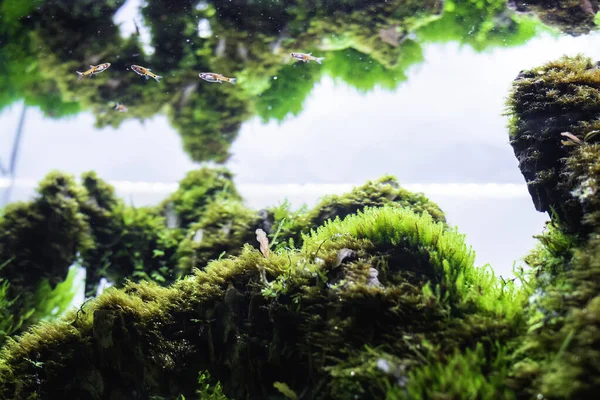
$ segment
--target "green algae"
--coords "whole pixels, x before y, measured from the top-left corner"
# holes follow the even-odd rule
[[[448,278],[474,269],[471,252],[465,245],[463,236],[434,220],[427,214],[416,214],[404,208],[386,206],[373,208],[328,223],[305,237],[302,248],[274,252],[267,258],[253,247],[245,246],[239,256],[212,261],[205,269],[168,287],[161,287],[153,283],[128,283],[122,290],[111,288],[79,310],[70,311],[60,321],[38,325],[3,348],[0,364],[0,394],[51,396],[56,395],[95,398],[127,393],[132,398],[183,394],[187,398],[194,392],[198,371],[206,371],[221,383],[226,396],[233,398],[267,397],[279,393],[272,383],[284,383],[292,390],[312,398],[348,398],[350,388],[358,388],[364,393],[386,393],[380,378],[370,379],[367,372],[341,375],[342,360],[356,366],[371,362],[361,349],[366,345],[410,368],[425,364],[419,346],[435,343],[448,350],[468,347],[482,339],[485,344],[511,332],[510,324],[497,316],[510,314],[519,298],[495,300],[504,305],[504,310],[491,310],[471,296],[467,285],[454,285]],[[276,301],[263,293],[264,286],[281,277],[287,289],[279,293]],[[466,273],[464,282],[479,286],[485,294],[491,286],[479,273]],[[446,288],[428,292],[425,288],[431,278]],[[422,260],[415,271],[410,270],[409,259]],[[339,258],[340,252],[347,254],[352,245],[357,255]],[[412,239],[397,241],[405,233],[412,233]],[[26,359],[45,365],[41,370]],[[111,377],[127,377],[127,384]],[[388,385],[395,385],[395,379],[388,376]]]

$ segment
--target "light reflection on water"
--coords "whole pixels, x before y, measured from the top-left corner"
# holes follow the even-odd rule
[[[394,92],[377,89],[363,96],[345,84],[325,78],[313,90],[301,114],[282,123],[263,124],[257,117],[245,123],[231,149],[233,156],[227,165],[235,174],[235,180],[250,206],[258,208],[277,203],[288,197],[296,207],[305,202],[312,205],[321,194],[342,193],[352,186],[388,173],[395,175],[405,187],[421,190],[439,204],[446,213],[450,223],[458,225],[477,252],[479,264],[488,262],[502,275],[509,275],[513,262],[534,246],[532,235],[540,232],[546,216],[535,211],[527,193],[507,136],[506,118],[501,115],[511,82],[519,71],[566,54],[574,55],[579,52],[600,60],[600,39],[597,33],[585,36],[553,38],[546,36],[532,40],[524,46],[477,53],[454,44],[432,45],[425,49],[425,62],[408,70],[409,79]],[[156,116],[144,124],[128,120],[117,129],[107,128],[100,130],[93,128],[94,116],[86,113],[60,120],[47,120],[33,107],[28,112],[16,167],[17,184],[11,191],[10,201],[25,199],[32,195],[32,187],[22,182],[37,182],[52,168],[77,174],[92,169],[108,181],[154,182],[173,185],[188,171],[198,167],[183,150],[180,137],[163,116]],[[0,159],[6,165],[22,106],[17,103],[0,114]],[[157,203],[175,186],[163,186],[160,191],[119,188],[118,193],[138,205]],[[512,195],[498,196],[485,189],[488,182],[516,185]],[[461,193],[463,186],[441,185],[446,191],[433,191],[431,183],[452,184],[477,183],[480,194]],[[314,191],[295,185],[314,184]]]

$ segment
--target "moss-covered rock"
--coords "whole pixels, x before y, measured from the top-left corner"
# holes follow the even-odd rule
[[[265,218],[264,228],[269,234],[277,232],[280,242],[289,242],[291,247],[302,244],[302,234],[307,233],[312,229],[321,225],[327,221],[337,217],[342,218],[362,210],[366,207],[377,207],[386,205],[407,208],[419,214],[426,212],[437,222],[445,222],[445,216],[439,206],[420,193],[413,193],[401,187],[396,178],[390,175],[385,175],[375,180],[368,181],[363,185],[356,187],[348,193],[341,195],[330,195],[323,197],[313,209],[309,210],[304,207],[292,212],[287,202],[277,207],[272,207],[265,210]]]
[[[600,3],[596,0],[513,0],[509,0],[508,4],[510,8],[523,13],[533,13],[544,23],[550,26],[558,28],[563,32],[575,36],[589,33],[597,27],[594,21],[596,15],[600,10]]]
[[[529,71],[522,72],[515,82],[509,103],[512,115],[511,128],[512,143],[522,171],[530,185],[530,191],[538,209],[551,212],[552,221],[548,225],[546,233],[540,237],[540,244],[525,260],[531,267],[530,289],[532,293],[526,311],[527,323],[526,330],[519,339],[520,344],[514,353],[508,383],[521,398],[569,399],[576,398],[593,398],[600,388],[600,355],[597,350],[600,345],[599,303],[600,287],[600,238],[599,202],[597,198],[600,151],[597,142],[600,89],[600,72],[594,62],[582,56],[561,58]]]
[[[577,146],[569,146],[567,138],[561,134],[567,132],[582,140],[589,137],[591,141],[597,140],[591,134],[600,129],[600,123],[597,118],[600,108],[600,68],[588,58],[579,55],[575,57],[563,57],[527,71],[521,71],[515,81],[508,101],[509,127],[511,143],[519,163],[519,167],[526,181],[535,206],[538,211],[555,213],[563,226],[571,232],[578,232],[581,228],[583,213],[580,202],[570,193],[575,188],[566,181],[567,177],[564,173],[565,159]]]
[[[307,398],[350,399],[357,395],[376,399],[402,383],[397,371],[421,369],[440,354],[472,348],[477,342],[492,360],[498,355],[492,343],[512,335],[525,299],[513,285],[497,281],[489,271],[473,266],[474,255],[458,232],[434,221],[428,214],[419,215],[400,207],[373,208],[327,223],[305,238],[302,249],[271,252],[268,258],[248,245],[238,257],[222,259],[167,288],[149,283],[128,284],[123,290],[111,288],[79,310],[70,312],[60,321],[39,325],[3,349],[0,360],[0,396],[16,398],[36,397],[103,398],[147,398],[151,396],[191,396],[196,390],[198,371],[207,371],[222,384],[225,396],[238,399],[277,396],[283,387]]]
[[[32,201],[8,204],[0,216],[0,282],[3,286],[2,296],[11,320],[4,329],[4,334],[9,334],[34,323],[44,316],[42,312],[48,304],[55,304],[61,312],[69,303],[73,296],[71,289],[72,280],[57,289],[58,284],[65,281],[71,268],[77,260],[77,252],[89,249],[92,245],[88,220],[80,211],[79,206],[85,193],[76,185],[72,176],[54,171],[48,174],[37,188],[37,195]]]
[[[582,221],[586,228],[595,230],[597,232],[600,228],[600,201],[599,197],[600,179],[600,145],[597,143],[578,145],[566,162],[566,168],[567,182],[566,187],[571,189],[571,194],[578,200],[582,207],[584,216]],[[594,135],[600,130],[592,133]]]
[[[209,262],[225,255],[238,255],[244,244],[256,244],[256,237],[255,230],[261,226],[262,220],[258,213],[244,206],[242,202],[237,200],[224,199],[209,204],[205,209],[204,215],[198,222],[191,225],[186,236],[180,243],[176,255],[178,271],[178,276],[183,276],[191,273],[194,268],[205,268]]]
[[[218,197],[221,199],[226,199],[241,200],[241,197],[237,191],[232,180],[233,176],[229,170],[223,167],[211,168],[207,167],[191,171],[179,182],[179,188],[160,204],[161,211],[166,218],[170,220],[169,226],[175,228],[187,228],[193,223],[198,222],[203,215],[207,206]]]
[[[292,212],[289,203],[285,202],[278,206],[258,211],[254,211],[244,206],[233,186],[233,197],[226,192],[219,194],[197,215],[198,221],[190,226],[175,255],[178,263],[178,277],[190,273],[193,268],[204,268],[208,262],[224,255],[238,255],[245,243],[258,248],[255,229],[263,229],[270,237],[275,248],[302,246],[303,236],[327,221],[348,216],[366,208],[387,205],[406,208],[418,213],[427,212],[436,221],[445,222],[444,214],[438,206],[420,193],[412,193],[400,187],[395,177],[386,175],[376,180],[368,182],[341,196],[326,196],[311,211],[304,207]],[[192,186],[188,185],[179,189],[182,194]],[[178,198],[179,194],[175,194],[172,198]]]

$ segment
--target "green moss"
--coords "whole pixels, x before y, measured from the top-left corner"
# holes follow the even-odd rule
[[[258,213],[249,209],[237,200],[225,200],[216,201],[206,206],[204,214],[200,221],[191,225],[186,237],[181,242],[177,250],[178,270],[178,275],[187,275],[195,268],[204,268],[210,261],[223,256],[238,255],[245,243],[256,243],[255,231],[259,225],[260,219]]]
[[[550,26],[558,28],[562,32],[575,36],[589,33],[596,28],[595,17],[600,8],[597,0],[583,2],[579,0],[535,0],[531,1],[515,0],[511,0],[512,7],[520,12],[529,12],[533,13],[544,23]]]
[[[591,398],[600,384],[597,378],[600,370],[598,349],[600,345],[600,319],[598,294],[600,290],[600,264],[598,264],[600,243],[595,235],[588,244],[582,245],[574,251],[571,258],[558,258],[566,261],[562,270],[554,273],[548,270],[538,279],[539,283],[528,311],[529,318],[528,331],[517,353],[521,361],[514,366],[513,377],[515,386],[532,396],[540,394],[549,399]]]
[[[100,279],[105,278],[115,285],[120,287],[127,278],[136,281],[148,279],[164,284],[173,280],[175,275],[169,264],[183,235],[182,231],[168,228],[165,217],[161,216],[154,207],[145,207],[137,208],[124,205],[122,201],[116,198],[112,187],[97,177],[95,173],[89,172],[82,175],[82,183],[86,196],[81,202],[81,212],[86,215],[90,223],[94,246],[81,251],[82,263],[86,270],[86,296],[94,296]]]
[[[310,230],[321,225],[325,222],[337,217],[342,218],[355,213],[367,207],[375,207],[388,205],[410,209],[416,213],[422,213],[426,212],[436,221],[445,222],[445,217],[439,206],[420,193],[413,193],[400,187],[396,177],[385,175],[375,180],[368,181],[363,185],[356,187],[348,193],[341,195],[331,195],[323,197],[313,209],[302,208],[292,213],[287,203],[268,209],[268,220],[272,221],[271,230],[279,232],[279,239],[281,243],[290,242],[291,247],[302,244],[302,232],[306,233]]]
[[[598,200],[597,192],[600,185],[600,145],[597,143],[589,144],[587,143],[576,148],[566,162],[566,172],[569,177],[566,185],[566,189],[571,189],[571,193],[579,202],[582,205],[584,214],[583,223],[588,226],[592,227],[596,232],[600,227],[600,203]]]
[[[492,346],[492,351],[486,350],[481,344],[477,344],[474,349],[468,349],[463,352],[455,352],[447,356],[443,362],[435,361],[411,372],[404,380],[408,382],[405,389],[396,386],[389,389],[386,394],[386,398],[391,400],[402,399],[494,399],[516,399],[515,393],[505,385],[505,379],[508,372],[509,359],[506,348],[498,346]]]
[[[427,214],[418,215],[402,207],[373,208],[329,223],[305,237],[303,248],[275,251],[267,258],[252,246],[245,246],[239,256],[213,261],[203,270],[166,288],[149,283],[127,284],[123,290],[111,288],[79,310],[68,313],[61,321],[38,326],[4,348],[0,358],[0,395],[36,396],[99,397],[112,393],[137,393],[144,397],[183,394],[187,399],[196,390],[198,371],[206,371],[222,384],[224,395],[233,398],[267,397],[281,392],[272,385],[277,382],[310,398],[344,399],[355,393],[385,393],[397,380],[390,376],[387,387],[372,376],[372,357],[363,353],[365,345],[411,369],[424,365],[423,352],[462,349],[480,341],[489,350],[492,342],[509,334],[513,328],[501,316],[514,314],[519,298],[508,299],[493,288],[502,284],[482,279],[472,263],[473,253],[465,246],[463,236],[435,221]],[[364,365],[360,374],[343,374],[343,368]],[[487,302],[495,299],[502,309],[490,307]],[[486,301],[473,298],[474,287]],[[427,282],[440,283],[439,289]]]
[[[9,309],[13,321],[11,331],[18,328],[22,329],[40,319],[48,305],[54,304],[61,310],[72,296],[70,292],[71,280],[59,287],[56,286],[67,278],[70,268],[77,261],[77,252],[92,247],[89,224],[85,216],[79,212],[79,205],[83,197],[83,192],[75,183],[72,176],[54,171],[48,174],[37,188],[38,195],[31,201],[8,204],[0,216],[0,263],[3,267],[0,272],[3,286],[3,297],[10,302]]]
[[[509,123],[511,143],[537,210],[555,214],[564,228],[573,233],[581,231],[583,212],[581,203],[570,194],[574,187],[566,181],[567,175],[562,173],[565,160],[577,146],[566,146],[561,142],[566,139],[561,133],[568,132],[583,140],[588,134],[600,128],[596,117],[600,109],[600,75],[596,64],[586,57],[579,55],[574,57],[565,56],[530,70],[520,72],[513,84],[507,104],[507,113],[510,117]],[[591,142],[595,141],[598,137],[592,137]]]
[[[47,116],[61,117],[89,110],[96,116],[95,127],[118,127],[126,120],[135,119],[143,122],[159,114],[165,115],[182,137],[184,148],[194,161],[212,161],[223,164],[230,157],[229,148],[244,121],[258,114],[263,121],[282,120],[289,115],[298,115],[313,86],[326,74],[364,92],[377,88],[394,89],[405,81],[408,69],[423,61],[423,43],[446,40],[474,43],[479,50],[502,44],[524,44],[537,30],[531,21],[514,17],[500,0],[456,2],[402,0],[365,2],[354,0],[312,3],[308,2],[228,3],[208,1],[202,8],[197,0],[165,4],[161,1],[148,1],[142,9],[143,20],[150,32],[154,54],[145,54],[139,35],[123,39],[112,19],[124,2],[111,0],[80,1],[72,10],[60,2],[25,0],[4,2],[0,11],[1,26],[0,67],[0,109],[22,98],[27,105],[39,107]],[[77,82],[75,71],[112,57],[110,70]],[[200,71],[214,71],[238,78],[236,85],[212,85],[197,78]],[[293,51],[316,52],[328,60],[322,65],[298,65],[288,54]],[[166,77],[159,83],[145,80],[130,70],[131,58]],[[198,35],[198,21],[207,18],[213,34],[205,38]],[[129,110],[123,114],[113,109],[118,101]]]
[[[501,47],[522,45],[532,38],[543,29],[536,20],[511,13],[507,8],[507,0],[446,0],[444,4],[444,11],[441,17],[419,28],[416,32],[421,43],[437,43],[456,42],[467,45],[479,52]]]
[[[167,218],[171,218],[175,217],[176,221],[171,224],[175,227],[180,227],[187,228],[191,224],[199,221],[204,213],[206,206],[214,200],[217,196],[221,196],[235,200],[241,200],[240,196],[236,190],[232,180],[232,174],[225,168],[203,168],[191,171],[180,181],[178,190],[162,202],[161,207]]]

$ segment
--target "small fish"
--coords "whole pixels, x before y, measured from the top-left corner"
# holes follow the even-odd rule
[[[122,104],[118,103],[117,103],[115,107],[115,111],[116,110],[119,112],[126,112],[128,111],[127,107]]]
[[[303,53],[291,53],[291,56],[296,59],[300,60],[304,62],[307,62],[311,60],[315,61],[320,64],[322,64],[322,60],[324,60],[324,57],[318,57],[312,56],[312,53],[305,54]]]
[[[90,69],[86,71],[82,72],[76,71],[78,75],[78,81],[83,78],[81,77],[89,76],[87,75],[92,76],[101,72],[107,69],[111,66],[111,63],[105,63],[94,66],[95,65],[90,65]]]
[[[138,74],[143,76],[147,79],[150,77],[154,79],[159,82],[161,78],[164,78],[162,76],[152,73],[150,69],[141,66],[135,65],[131,65],[131,69]]]
[[[204,80],[210,82],[215,82],[222,83],[223,81],[228,82],[232,84],[235,84],[236,80],[236,78],[229,78],[219,74],[208,72],[201,72],[203,73],[199,73],[199,77]]]

